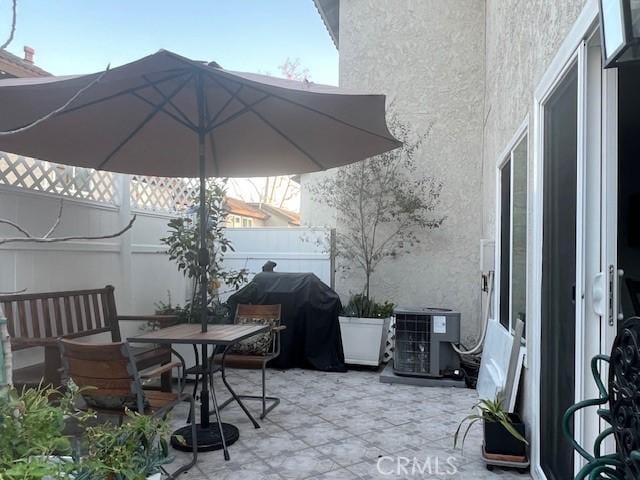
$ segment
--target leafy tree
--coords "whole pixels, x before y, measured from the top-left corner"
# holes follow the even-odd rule
[[[234,289],[238,288],[247,278],[247,272],[244,268],[238,271],[226,269],[223,264],[224,257],[227,252],[234,251],[231,241],[225,237],[224,231],[226,224],[227,211],[225,203],[226,180],[218,180],[209,182],[207,186],[206,200],[208,216],[207,223],[206,242],[210,257],[210,261],[207,270],[209,280],[208,291],[210,299],[216,296],[219,287],[224,284]],[[167,237],[162,238],[161,242],[168,246],[169,259],[177,263],[179,271],[192,280],[193,287],[192,308],[192,319],[201,306],[198,293],[200,288],[201,267],[198,262],[199,238],[199,198],[195,195],[189,216],[172,219],[168,222],[169,232]]]
[[[446,218],[436,214],[443,183],[431,177],[418,175],[415,156],[428,134],[416,135],[407,124],[393,114],[389,120],[390,131],[403,143],[402,147],[342,168],[335,174],[317,181],[309,187],[313,199],[333,209],[339,220],[336,230],[336,243],[337,255],[345,260],[340,267],[346,270],[355,269],[360,271],[364,278],[363,295],[366,300],[370,298],[371,279],[377,268],[385,259],[392,259],[409,252],[419,243],[424,231],[439,228]]]

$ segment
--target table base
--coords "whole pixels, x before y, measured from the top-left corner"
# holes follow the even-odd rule
[[[211,423],[208,427],[204,427],[200,424],[197,425],[197,448],[198,452],[205,452],[223,449],[222,439],[217,423]],[[192,426],[188,425],[175,431],[171,437],[171,446],[177,450],[188,452],[192,451],[193,447],[191,427]],[[222,427],[227,448],[239,439],[239,429],[232,424],[222,423]],[[181,436],[183,438],[178,440],[177,436]]]

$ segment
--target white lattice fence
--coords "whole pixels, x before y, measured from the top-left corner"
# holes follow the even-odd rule
[[[193,204],[193,198],[198,193],[199,182],[197,179],[189,178],[170,178],[147,176],[134,176],[131,180],[130,188],[131,204],[133,208],[155,211],[170,212],[170,213],[183,211]]]
[[[4,185],[60,195],[73,198],[90,200],[112,204],[117,204],[117,192],[113,174],[84,168],[67,166],[6,153],[0,151],[0,185]]]

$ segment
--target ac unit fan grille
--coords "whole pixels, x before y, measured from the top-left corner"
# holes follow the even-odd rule
[[[429,374],[431,371],[431,345],[432,317],[429,315],[420,315],[405,314],[396,316],[396,324],[394,362],[394,367],[396,371],[411,374]]]

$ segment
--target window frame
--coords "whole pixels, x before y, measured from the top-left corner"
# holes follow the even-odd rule
[[[514,192],[514,153],[525,140],[526,154],[526,196],[527,202],[526,211],[527,239],[526,237],[525,276],[527,283],[525,287],[525,312],[528,308],[529,304],[529,236],[531,208],[531,179],[530,170],[531,154],[528,116],[518,129],[506,147],[498,157],[495,174],[496,212],[495,217],[495,254],[493,308],[495,320],[512,334],[515,328],[515,322],[513,318],[513,224]],[[502,274],[502,178],[503,168],[509,164],[509,231],[509,246],[508,285],[508,319],[504,325],[501,313]]]

